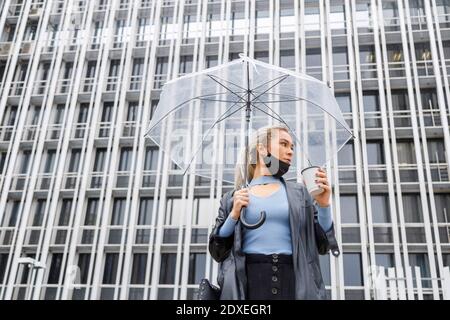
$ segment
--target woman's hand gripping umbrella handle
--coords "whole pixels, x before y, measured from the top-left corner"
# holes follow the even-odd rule
[[[232,218],[236,220],[240,219],[242,224],[246,228],[251,229],[255,229],[260,227],[265,221],[266,217],[266,211],[261,211],[259,220],[256,223],[252,224],[246,221],[245,217],[246,211],[246,207],[248,206],[249,200],[248,188],[243,188],[243,189],[236,191],[234,197],[233,204],[233,208],[231,214]]]

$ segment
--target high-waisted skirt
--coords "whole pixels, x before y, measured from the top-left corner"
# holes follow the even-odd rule
[[[258,254],[246,254],[247,291],[247,298],[250,300],[295,300],[295,277],[293,265],[292,255],[274,254],[270,255]]]

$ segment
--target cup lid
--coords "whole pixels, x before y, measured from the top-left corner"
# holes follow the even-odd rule
[[[303,173],[303,172],[309,169],[314,168],[321,168],[318,166],[309,166],[311,167],[304,168],[301,172],[302,175]]]

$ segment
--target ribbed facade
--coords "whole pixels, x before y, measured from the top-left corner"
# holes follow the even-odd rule
[[[207,253],[207,238],[216,217],[220,196],[232,186],[191,175],[182,176],[166,155],[143,136],[165,81],[236,59],[241,52],[257,59],[311,75],[329,83],[356,138],[333,160],[328,172],[333,185],[332,209],[337,234],[343,253],[340,257],[321,256],[322,271],[331,299],[370,299],[374,298],[369,272],[374,265],[392,268],[400,278],[403,272],[409,299],[418,293],[416,274],[408,272],[407,266],[420,267],[424,299],[442,299],[442,279],[446,265],[450,267],[450,110],[450,0],[253,0],[243,1],[221,0],[146,0],[44,1],[0,0],[0,299],[194,299],[200,278],[217,279],[217,265]],[[30,269],[22,257],[32,258],[37,263]]]

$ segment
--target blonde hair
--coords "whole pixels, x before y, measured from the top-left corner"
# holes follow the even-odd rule
[[[276,130],[281,130],[285,131],[289,133],[288,127],[284,125],[276,125],[274,126],[269,126],[263,127],[257,130],[252,136],[249,142],[247,173],[248,180],[251,181],[253,178],[257,162],[259,157],[258,156],[257,145],[261,144],[267,149],[268,145],[272,138],[273,132]],[[245,164],[245,160],[246,150],[244,146],[241,150],[239,158],[235,168],[235,188],[238,189],[245,185],[246,183],[244,176]]]

